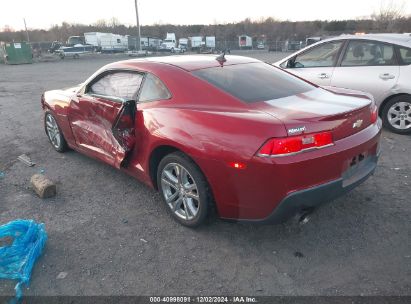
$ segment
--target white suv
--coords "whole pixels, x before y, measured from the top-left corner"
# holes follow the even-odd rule
[[[344,35],[321,41],[305,48],[273,64],[320,86],[333,86],[364,91],[372,94],[379,108],[379,113],[385,127],[396,133],[411,134],[411,34],[369,34],[360,36],[352,35]]]

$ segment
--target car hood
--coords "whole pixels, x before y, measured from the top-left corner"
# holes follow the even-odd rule
[[[74,95],[80,90],[82,85],[78,85],[78,86],[57,90],[53,90],[47,91],[43,94],[42,98],[43,102],[44,102],[50,105],[50,106],[63,108],[67,106],[70,102],[73,95]]]
[[[349,136],[367,127],[371,122],[371,106],[373,102],[372,98],[367,94],[360,92],[342,89],[329,87],[325,88],[317,88],[307,92],[283,98],[254,103],[250,105],[256,110],[262,111],[282,121],[286,127],[288,135],[295,135],[305,133],[312,133],[324,131],[332,131],[335,140]]]

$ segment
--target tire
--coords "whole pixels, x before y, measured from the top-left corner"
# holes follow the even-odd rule
[[[51,144],[56,151],[61,153],[65,152],[68,148],[67,143],[61,130],[57,123],[57,121],[51,112],[47,111],[45,114],[44,119],[44,125],[46,134]]]
[[[400,134],[411,134],[411,95],[400,95],[393,98],[386,103],[383,108],[382,113],[383,126],[387,129],[395,133]]]
[[[168,211],[175,220],[181,224],[188,227],[197,227],[204,223],[208,215],[211,204],[211,197],[208,184],[204,176],[198,167],[191,159],[181,152],[176,152],[166,155],[160,162],[157,172],[157,181],[158,189]],[[176,168],[178,167],[179,175]]]
[[[171,48],[170,52],[173,53],[175,52],[174,48]]]

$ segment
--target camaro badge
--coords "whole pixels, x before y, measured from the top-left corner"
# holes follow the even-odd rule
[[[301,133],[305,131],[306,131],[306,127],[304,126],[300,127],[299,127],[288,129],[288,133],[290,134]]]
[[[357,121],[353,123],[353,128],[360,128],[363,122],[364,121],[360,119],[358,120]]]

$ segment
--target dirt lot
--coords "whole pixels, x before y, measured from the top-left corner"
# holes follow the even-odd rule
[[[84,58],[16,66],[0,65],[0,170],[6,174],[0,178],[0,224],[19,218],[35,219],[46,224],[49,237],[45,252],[35,267],[30,288],[25,291],[26,295],[218,295],[411,295],[411,201],[410,197],[411,177],[411,136],[397,136],[384,130],[382,140],[383,154],[375,175],[348,195],[318,209],[304,227],[290,222],[282,225],[260,226],[230,223],[216,220],[197,230],[187,229],[174,222],[167,214],[158,194],[132,178],[108,166],[72,151],[64,154],[54,152],[43,130],[40,96],[43,91],[65,87],[81,82],[98,68],[107,63],[127,57],[121,55],[96,58]],[[36,197],[29,186],[29,177],[43,169],[47,175],[58,183],[58,195],[55,199],[42,200]],[[282,54],[270,54],[262,51],[241,53],[274,62]],[[16,160],[21,153],[29,154],[37,166],[30,168]],[[0,280],[0,295],[13,294],[14,284]],[[68,275],[63,280],[56,277],[63,271]]]

